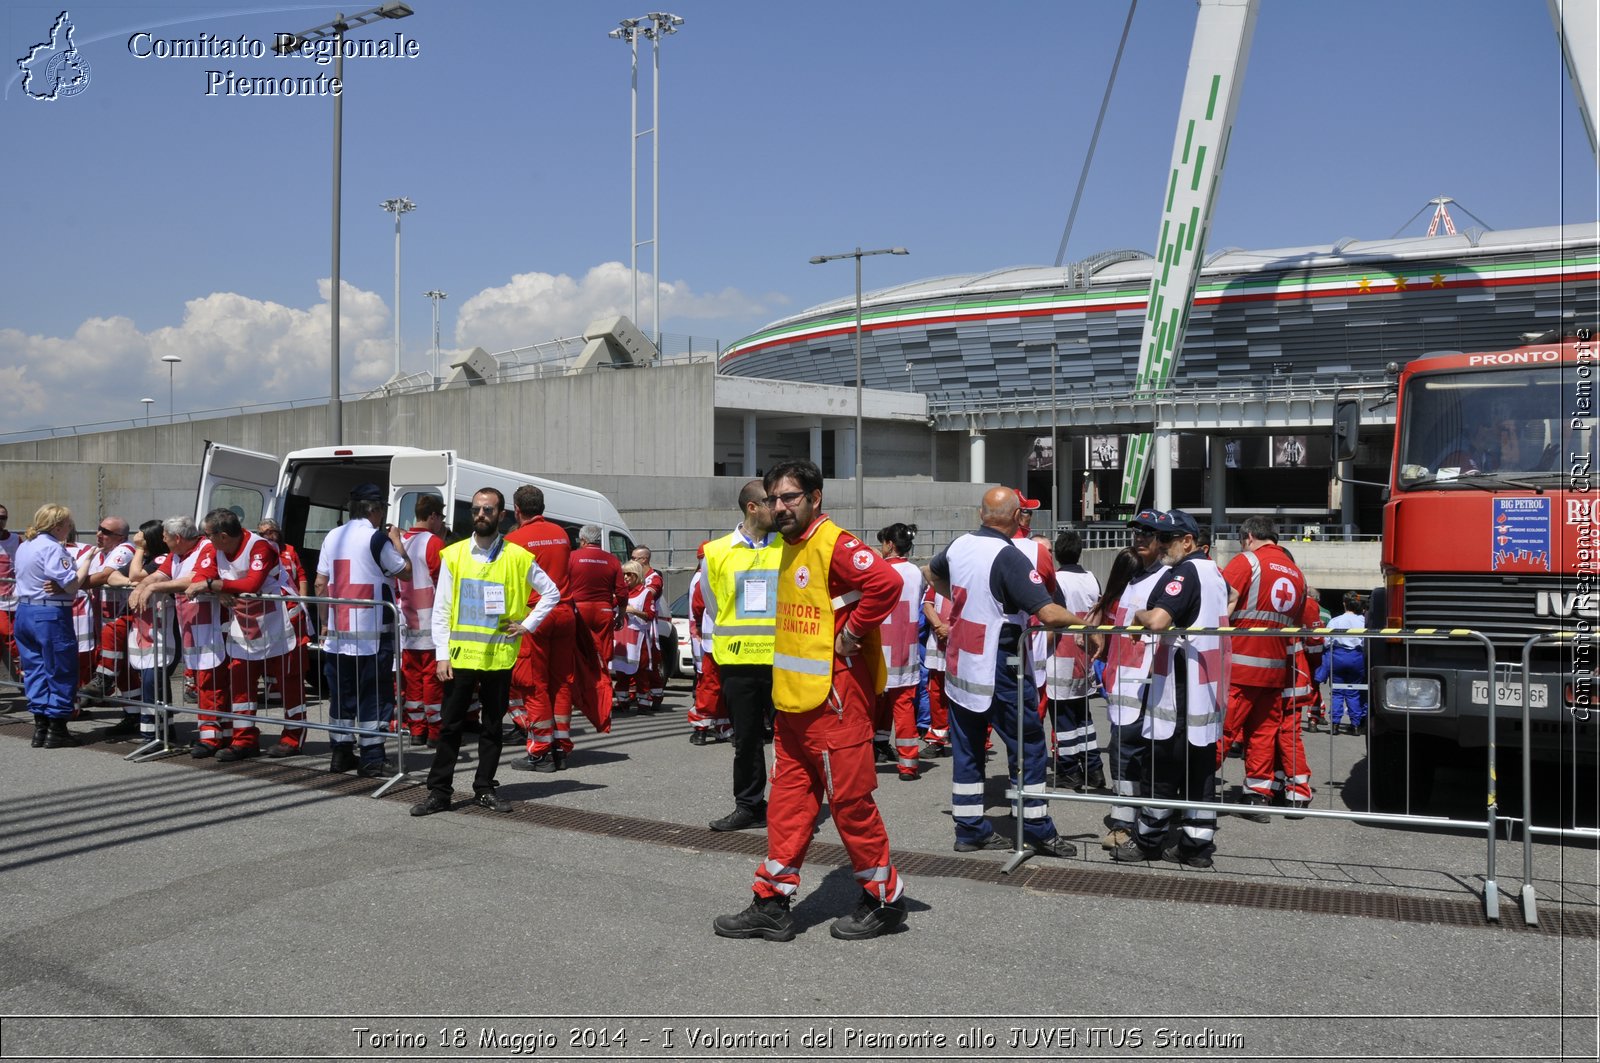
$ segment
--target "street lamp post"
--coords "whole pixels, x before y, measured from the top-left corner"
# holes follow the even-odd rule
[[[340,86],[340,91],[334,94],[332,180],[330,330],[330,389],[329,412],[330,444],[342,443],[342,413],[340,391],[340,366],[341,206],[342,166],[343,37],[352,26],[362,26],[384,19],[400,19],[414,14],[412,7],[398,0],[391,1],[348,17],[340,13],[331,21],[294,34],[279,34],[275,40],[273,49],[280,55],[287,55],[314,41],[331,38],[335,41],[333,78]]]
[[[854,341],[856,397],[854,474],[856,483],[856,531],[858,535],[865,535],[864,517],[863,414],[862,345],[862,272],[861,261],[863,257],[886,254],[908,255],[908,249],[901,247],[867,250],[858,247],[849,252],[811,257],[810,264],[820,264],[846,258],[853,258],[855,262],[855,319]]]
[[[380,205],[383,210],[394,213],[395,226],[394,366],[393,380],[398,380],[401,374],[401,221],[404,214],[415,209],[417,204],[405,197],[398,197],[382,201]]]
[[[147,428],[151,422],[151,407],[156,399],[149,397],[145,397],[140,400],[144,407],[144,412]]]
[[[645,241],[638,240],[637,167],[638,141],[641,135],[638,126],[638,37],[642,35],[652,42],[652,127],[645,131],[652,139],[652,235],[648,242],[652,249],[653,294],[653,342],[659,347],[661,342],[659,305],[660,285],[659,242],[659,180],[660,146],[659,128],[660,40],[676,32],[685,20],[674,14],[656,11],[637,18],[621,19],[618,28],[610,31],[608,37],[628,42],[631,52],[630,211],[631,234],[632,312],[634,323],[638,323],[638,274],[637,251]]]
[[[432,301],[433,339],[432,374],[433,380],[436,387],[439,376],[440,341],[439,314],[439,301],[448,298],[447,293],[439,290],[431,290],[423,294]]]
[[[174,382],[175,366],[184,360],[179,356],[170,354],[162,357],[162,361],[169,365],[169,423],[175,423],[175,386]]]

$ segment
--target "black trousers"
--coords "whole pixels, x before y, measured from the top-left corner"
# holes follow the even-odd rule
[[[718,668],[733,733],[733,789],[736,807],[758,813],[765,808],[767,778],[765,744],[765,730],[772,711],[772,667],[767,665],[718,664]]]
[[[478,741],[478,760],[473,786],[474,795],[496,790],[496,775],[501,754],[503,721],[508,708],[511,670],[476,670],[454,667],[452,679],[445,683],[439,736],[433,762],[427,781],[429,792],[449,798],[453,791],[453,778],[461,744],[464,722],[476,688],[481,706],[481,729]]]

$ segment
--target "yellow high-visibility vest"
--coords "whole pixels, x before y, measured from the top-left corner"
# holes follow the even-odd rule
[[[509,670],[514,666],[521,637],[527,633],[518,626],[509,633],[501,632],[503,620],[518,624],[528,613],[528,574],[535,560],[531,552],[502,538],[492,547],[488,562],[480,561],[471,554],[471,538],[451,545],[441,550],[441,558],[452,578],[449,657],[453,667],[487,671]],[[504,614],[490,615],[485,610],[486,599],[498,585]]]
[[[713,631],[713,657],[718,665],[771,665],[777,609],[778,566],[781,555],[781,539],[774,533],[763,548],[752,549],[740,530],[705,545],[706,578],[717,605]]]
[[[779,711],[805,713],[825,703],[832,689],[838,611],[860,598],[855,591],[836,600],[830,595],[829,576],[835,545],[845,532],[825,517],[806,540],[793,544],[783,541],[778,580],[778,610],[773,659],[773,705]],[[875,627],[866,637],[860,652],[872,667],[874,692],[882,692],[886,675],[882,660],[879,633]]]

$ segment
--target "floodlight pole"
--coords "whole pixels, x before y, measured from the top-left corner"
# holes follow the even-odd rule
[[[858,247],[851,252],[817,256],[809,260],[811,264],[819,264],[846,258],[853,258],[855,263],[855,321],[854,340],[856,400],[854,473],[856,492],[856,534],[863,537],[866,533],[864,522],[863,403],[862,348],[863,315],[862,308],[862,275],[861,258],[869,256],[886,254],[907,255],[909,251],[902,247],[868,250]]]
[[[431,290],[423,294],[432,301],[433,325],[433,348],[432,375],[436,387],[439,375],[440,341],[439,314],[439,301],[448,297],[446,292],[438,290]]]
[[[395,222],[394,335],[394,370],[392,380],[397,382],[401,374],[402,348],[401,329],[401,221],[403,214],[414,210],[417,205],[406,197],[397,197],[380,202],[381,209],[394,214]]]

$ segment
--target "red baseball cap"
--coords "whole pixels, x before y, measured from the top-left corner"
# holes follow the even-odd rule
[[[1013,488],[1014,493],[1016,494],[1020,504],[1021,509],[1030,511],[1040,509],[1040,501],[1028,498],[1021,490]]]

